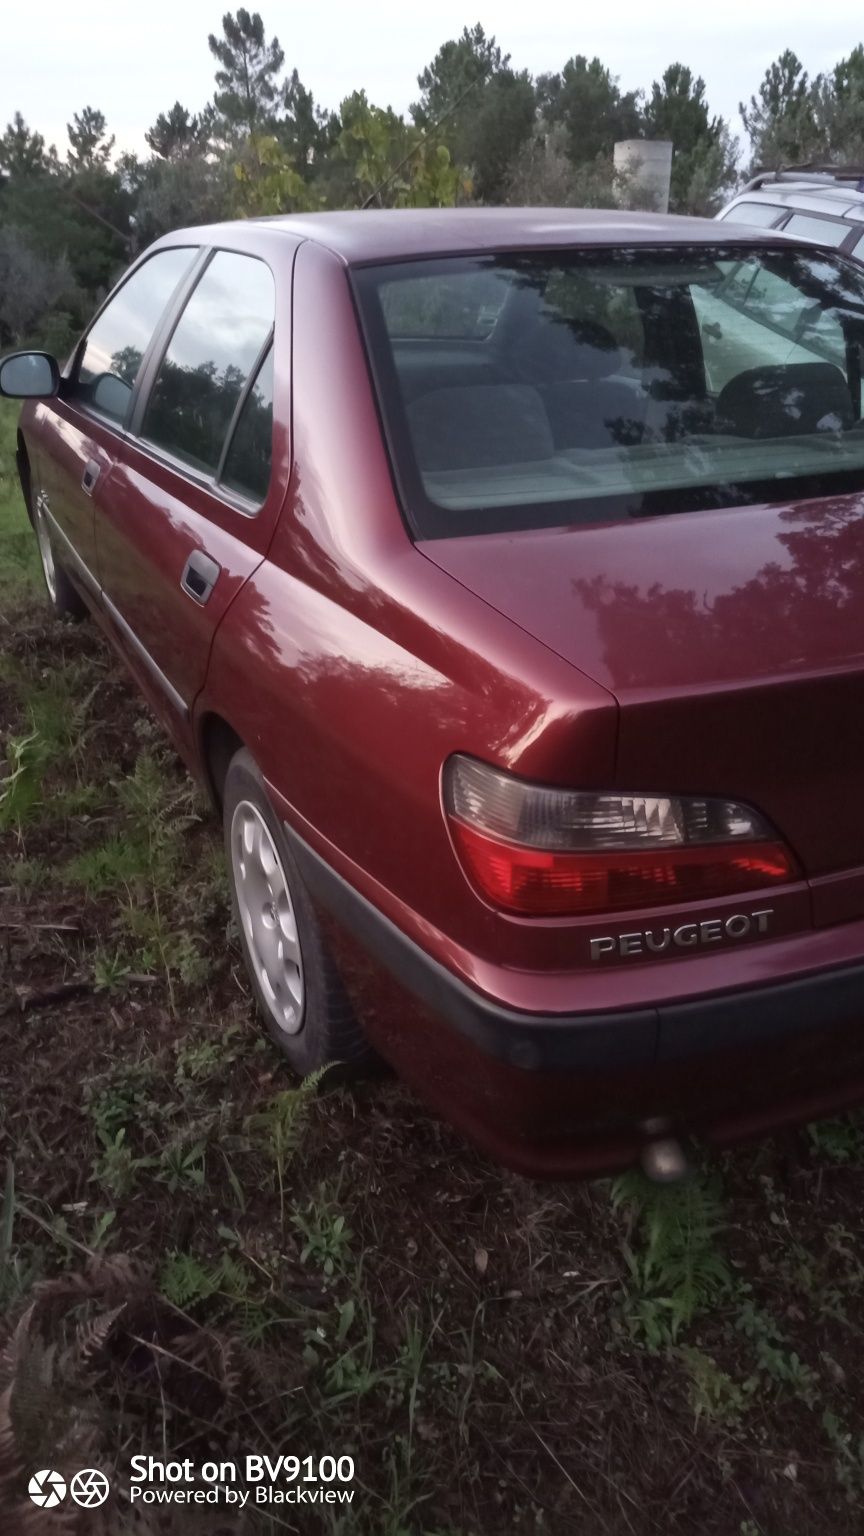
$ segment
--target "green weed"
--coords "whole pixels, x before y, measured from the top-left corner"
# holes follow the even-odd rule
[[[611,1192],[613,1209],[627,1211],[632,1229],[641,1241],[638,1247],[625,1240],[623,1250],[629,1276],[626,1316],[631,1332],[653,1350],[673,1341],[698,1312],[711,1305],[731,1286],[732,1273],[715,1240],[725,1224],[718,1181],[692,1176],[679,1183],[657,1184],[635,1169],[614,1180]]]

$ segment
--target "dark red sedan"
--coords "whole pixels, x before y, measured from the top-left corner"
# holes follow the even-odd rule
[[[725,224],[621,213],[464,211],[321,214],[186,230],[159,241],[130,269],[63,368],[43,354],[16,355],[0,365],[0,391],[24,397],[18,463],[52,601],[59,612],[93,611],[222,811],[236,915],[253,988],[272,1036],[298,1071],[379,1052],[445,1115],[502,1160],[534,1174],[567,1175],[625,1164],[660,1135],[724,1140],[864,1098],[864,271],[833,252]]]

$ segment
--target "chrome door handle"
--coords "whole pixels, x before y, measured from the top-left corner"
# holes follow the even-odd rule
[[[181,578],[181,588],[198,603],[204,605],[209,599],[221,571],[221,566],[202,550],[195,550],[188,556]]]
[[[101,472],[101,465],[96,461],[91,458],[86,465],[82,477],[82,487],[87,495],[92,495],[93,490]]]

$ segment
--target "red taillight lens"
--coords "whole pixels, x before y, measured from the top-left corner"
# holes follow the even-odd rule
[[[524,915],[571,915],[695,901],[762,888],[794,879],[799,872],[791,853],[759,814],[737,802],[560,791],[530,784],[466,758],[456,757],[448,763],[445,775],[445,803],[455,845],[467,873],[482,894],[500,909]]]

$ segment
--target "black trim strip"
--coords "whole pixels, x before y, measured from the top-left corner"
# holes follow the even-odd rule
[[[183,698],[158,665],[132,628],[103,590],[102,601],[106,611],[116,626],[133,649],[175,710],[184,720],[189,718],[189,709]]]
[[[428,955],[328,865],[291,827],[283,825],[293,853],[311,892],[415,997],[486,1053],[522,1069],[609,1072],[647,1067],[713,1055],[728,1050],[744,1050],[800,1033],[864,1023],[864,964],[824,970],[794,980],[626,1011],[587,1014],[543,1015],[510,1010],[474,991]]]

